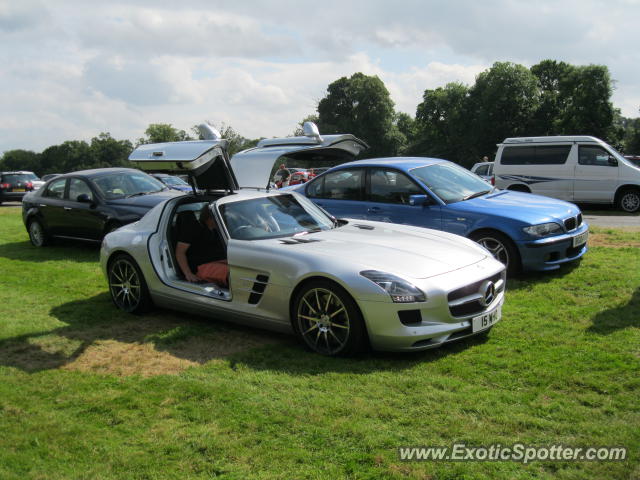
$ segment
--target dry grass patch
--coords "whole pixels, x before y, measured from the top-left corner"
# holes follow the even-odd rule
[[[156,375],[176,374],[187,368],[205,364],[211,361],[271,344],[292,342],[291,337],[274,333],[203,320],[184,321],[170,314],[159,314],[124,322],[102,324],[88,328],[77,326],[60,328],[44,335],[25,336],[0,344],[0,362],[30,372],[53,369],[84,371],[119,376],[140,375],[146,377]]]
[[[620,231],[597,231],[590,233],[588,244],[589,247],[601,247],[616,248],[633,247],[640,248],[640,230],[634,235],[625,235],[624,238],[620,238]]]

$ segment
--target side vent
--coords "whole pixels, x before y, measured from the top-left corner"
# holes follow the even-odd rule
[[[248,303],[253,305],[257,304],[260,300],[267,286],[269,277],[266,275],[262,275],[257,275],[250,294],[249,296]]]

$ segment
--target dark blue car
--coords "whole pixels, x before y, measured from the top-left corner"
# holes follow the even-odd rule
[[[399,157],[364,160],[346,163],[332,169],[293,190],[308,197],[335,216],[405,224],[442,230],[468,237],[481,244],[508,267],[510,274],[520,270],[555,270],[563,263],[579,259],[587,252],[588,225],[584,222],[579,208],[571,203],[532,194],[496,189],[469,171],[449,161],[430,158],[405,158]]]

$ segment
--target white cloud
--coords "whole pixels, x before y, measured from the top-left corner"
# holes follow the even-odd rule
[[[399,110],[413,114],[426,88],[435,88],[454,81],[472,85],[476,75],[496,61],[513,61],[530,66],[547,57],[576,64],[606,64],[617,84],[612,101],[627,116],[638,116],[640,81],[637,68],[640,58],[634,35],[640,7],[638,0],[582,0],[525,2],[498,0],[492,2],[428,0],[325,2],[318,6],[289,1],[186,0],[180,4],[142,0],[95,3],[76,0],[46,2],[0,2],[0,111],[0,151],[13,148],[40,149],[69,139],[88,139],[106,130],[117,138],[140,138],[149,123],[165,122],[186,130],[204,119],[227,124],[248,137],[289,135],[302,118],[312,112],[330,82],[359,71],[382,78]]]

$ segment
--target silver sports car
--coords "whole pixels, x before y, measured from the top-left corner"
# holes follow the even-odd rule
[[[423,350],[472,335],[486,333],[500,319],[505,287],[505,267],[476,243],[459,236],[435,230],[363,220],[337,219],[295,192],[240,190],[226,151],[226,142],[214,131],[204,128],[205,140],[139,146],[129,158],[146,171],[189,172],[198,188],[208,193],[176,197],[159,204],[138,221],[106,235],[101,248],[101,263],[115,306],[136,314],[153,305],[296,334],[310,349],[325,355],[349,354],[370,345],[373,349],[397,351]],[[176,245],[185,217],[195,222],[206,208],[211,213],[224,242],[229,270],[228,285],[186,281],[176,257]],[[345,135],[316,138],[320,152],[323,145],[334,155],[342,142],[351,149],[359,140]],[[299,141],[310,141],[308,135]]]

